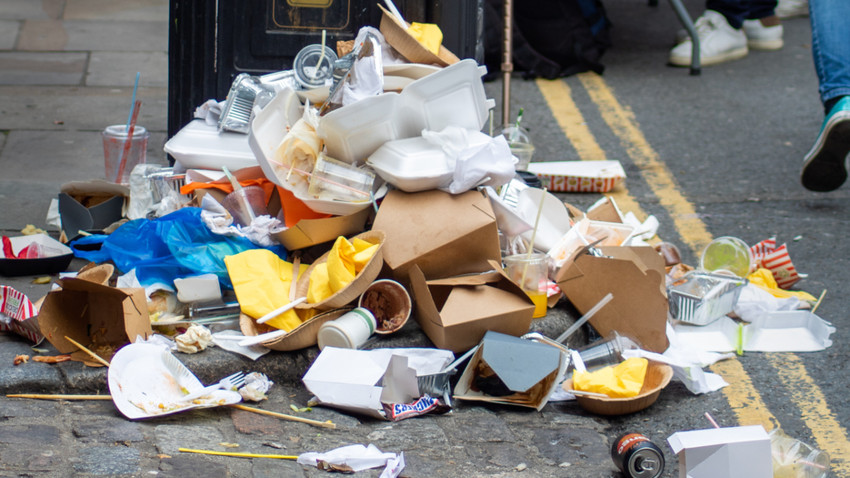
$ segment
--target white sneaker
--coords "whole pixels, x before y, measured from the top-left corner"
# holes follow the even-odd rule
[[[747,39],[748,47],[752,49],[761,50],[777,50],[782,48],[784,44],[783,35],[784,30],[781,24],[770,26],[764,26],[761,20],[745,20],[743,23],[743,29]]]
[[[807,16],[809,15],[808,0],[778,0],[778,3],[775,9],[775,13],[778,17],[783,19],[796,17]]]
[[[715,11],[707,10],[695,23],[700,45],[700,62],[703,67],[741,58],[747,55],[748,51],[746,34],[741,30],[732,28],[723,15]],[[672,49],[669,55],[669,63],[675,66],[690,66],[692,54],[692,40],[688,38]]]

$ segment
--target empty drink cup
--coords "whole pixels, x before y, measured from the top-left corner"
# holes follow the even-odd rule
[[[578,351],[587,370],[591,371],[608,366],[620,364],[624,359],[623,354],[625,350],[641,348],[636,343],[627,337],[621,335],[614,331],[610,336],[600,340],[578,350]]]
[[[222,205],[232,216],[235,224],[242,226],[249,226],[257,216],[268,215],[265,200],[265,195],[263,189],[258,186],[247,186],[232,192],[224,198]]]
[[[742,240],[738,238],[729,236],[723,236],[715,239],[709,243],[704,250],[700,259],[700,268],[709,272],[722,273],[727,271],[739,277],[746,277],[749,273],[751,266],[752,258],[749,246]]]
[[[525,128],[514,125],[500,127],[502,134],[506,139],[513,155],[517,157],[518,161],[514,169],[518,171],[523,171],[527,170],[532,158],[534,151],[534,147]]]
[[[323,324],[318,331],[317,335],[318,347],[322,349],[327,346],[342,348],[356,349],[363,345],[376,330],[377,324],[374,315],[368,310],[362,307],[357,307],[337,318]]]
[[[546,254],[539,253],[510,255],[504,258],[505,270],[509,278],[520,286],[523,290],[535,304],[533,318],[538,318],[546,316],[547,304],[548,274],[548,263]]]
[[[105,163],[105,176],[107,180],[121,184],[128,184],[131,171],[136,165],[145,163],[147,142],[150,134],[144,127],[136,125],[133,130],[132,138],[128,146],[128,130],[126,125],[112,125],[105,128],[102,134]]]

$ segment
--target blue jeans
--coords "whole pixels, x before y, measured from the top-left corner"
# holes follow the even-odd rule
[[[759,19],[773,15],[778,0],[706,0],[706,9],[716,11],[724,16],[729,24],[736,29],[742,28],[743,20]]]
[[[812,33],[812,48],[814,64],[819,81],[819,93],[823,103],[833,99],[850,94],[850,0],[810,0],[809,4]]]

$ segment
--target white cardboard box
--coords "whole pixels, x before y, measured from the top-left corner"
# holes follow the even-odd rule
[[[679,478],[773,478],[770,438],[762,426],[731,427],[688,431],[674,433],[667,440],[674,453],[679,457]]]

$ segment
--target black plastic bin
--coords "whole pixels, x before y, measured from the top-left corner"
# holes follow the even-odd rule
[[[326,43],[333,48],[337,41],[352,40],[361,27],[367,25],[378,27],[381,13],[376,0],[366,2],[349,0],[170,0],[168,138],[172,136],[191,120],[195,108],[209,99],[224,100],[235,76],[243,72],[255,75],[289,69],[296,54],[305,46],[320,43],[322,28],[327,31]],[[444,35],[443,44],[460,58],[473,58],[483,64],[483,0],[431,0],[427,2],[396,0],[395,4],[409,22],[438,23]]]

